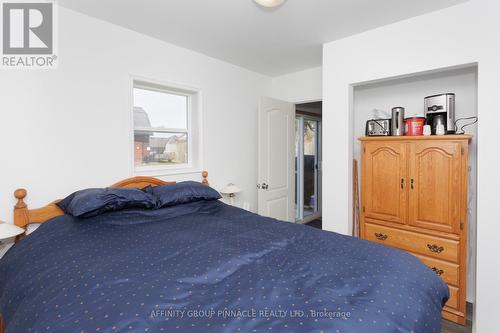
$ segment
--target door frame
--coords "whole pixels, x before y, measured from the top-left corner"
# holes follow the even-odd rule
[[[316,157],[318,164],[317,171],[316,188],[315,192],[317,203],[317,212],[304,218],[302,209],[299,218],[294,221],[297,223],[306,224],[322,217],[322,145],[322,135],[323,121],[322,117],[303,114],[297,114],[297,105],[324,101],[321,99],[312,99],[314,100],[297,101],[293,102],[295,109],[295,118],[301,117],[304,119],[318,121],[318,129],[317,152]],[[303,181],[301,182],[297,182],[294,195],[297,196],[296,208],[295,211],[297,212],[299,208],[303,208]],[[303,173],[303,161],[297,165],[299,170],[295,172],[295,179],[297,179],[297,172]],[[303,133],[303,120],[300,123],[300,132]],[[300,150],[300,155],[303,156],[303,143]],[[317,196],[319,192],[321,195]]]

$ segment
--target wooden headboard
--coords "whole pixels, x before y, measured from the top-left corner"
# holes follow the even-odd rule
[[[14,193],[17,202],[14,208],[14,224],[25,229],[27,229],[28,224],[34,224],[46,222],[50,219],[64,214],[63,211],[55,204],[60,200],[57,200],[43,207],[35,209],[28,209],[28,207],[24,200],[28,193],[26,189],[17,189]],[[173,184],[176,182],[167,182],[156,178],[139,176],[126,179],[112,185],[111,187],[116,188],[132,187],[137,188],[144,188],[148,186],[157,186],[167,184]],[[208,185],[208,171],[202,171],[202,183]]]

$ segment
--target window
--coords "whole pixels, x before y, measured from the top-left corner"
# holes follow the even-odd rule
[[[136,171],[159,171],[164,170],[196,167],[199,161],[199,148],[197,144],[199,137],[196,130],[198,124],[197,119],[197,92],[190,91],[139,81],[134,81],[133,92],[134,145],[134,166]]]

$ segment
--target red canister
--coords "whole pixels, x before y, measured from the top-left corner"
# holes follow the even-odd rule
[[[425,118],[423,117],[414,117],[410,118],[406,118],[405,121],[405,131],[404,135],[407,136],[419,136],[423,135],[423,128],[425,124]]]

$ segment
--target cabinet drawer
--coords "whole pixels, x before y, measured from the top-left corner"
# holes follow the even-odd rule
[[[458,241],[441,238],[412,232],[374,224],[365,223],[364,232],[364,238],[368,240],[396,247],[401,249],[428,256],[458,263],[459,259],[459,243]]]
[[[450,296],[450,297],[446,304],[446,307],[449,307],[456,310],[459,310],[459,289],[453,286],[449,286]]]
[[[448,284],[451,284],[457,286],[459,285],[459,278],[460,274],[459,265],[454,263],[451,263],[444,261],[420,255],[414,255],[418,258],[427,266],[430,268]]]

